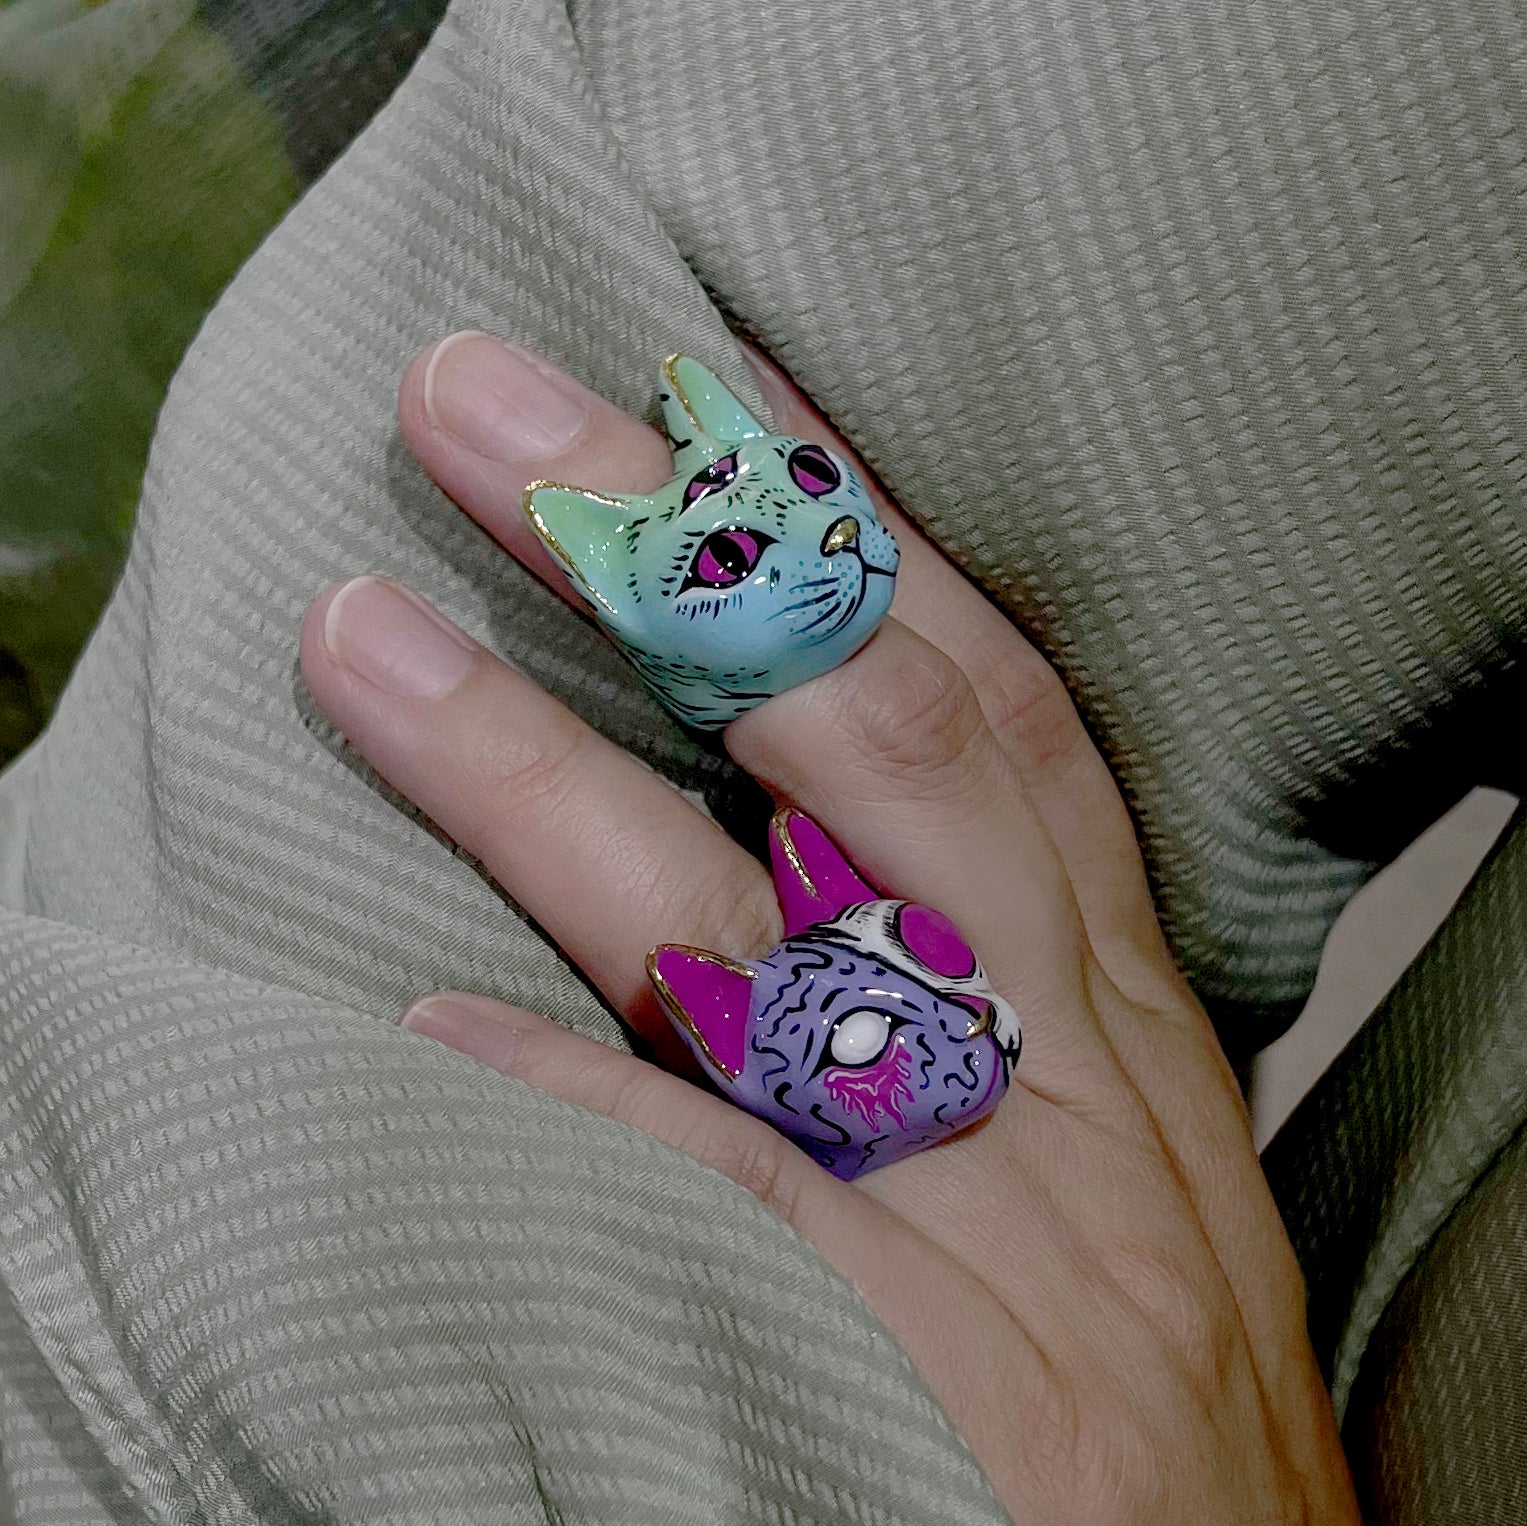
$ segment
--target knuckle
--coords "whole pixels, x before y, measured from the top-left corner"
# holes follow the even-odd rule
[[[1128,1502],[1133,1519],[1165,1518],[1161,1508],[1170,1504],[1170,1489],[1166,1482],[1167,1464],[1162,1455],[1159,1439],[1140,1416],[1117,1412],[1110,1447],[1106,1456],[1098,1458],[1093,1470],[1095,1487],[1094,1498],[1115,1519],[1123,1519],[1117,1513],[1121,1503]]]
[[[1073,1476],[1079,1473],[1087,1427],[1076,1385],[1042,1352],[1043,1377],[1026,1396],[1026,1455],[1034,1472],[1043,1477]]]
[[[1026,772],[1066,762],[1078,745],[1089,742],[1067,689],[1055,669],[1036,654],[1032,662],[1015,655],[1007,642],[984,641],[968,656],[967,671],[988,725],[996,739],[1022,759]]]
[[[1167,1351],[1173,1364],[1183,1370],[1201,1393],[1222,1392],[1231,1380],[1241,1354],[1240,1325],[1229,1305],[1228,1290],[1205,1285],[1208,1279],[1192,1270],[1181,1258],[1163,1245],[1140,1241],[1116,1242],[1105,1256],[1105,1267],[1114,1286]]]
[[[660,1138],[669,1137],[672,1115],[672,1079],[667,1073],[643,1064],[621,1064],[607,1067],[596,1083],[598,1094],[587,1099],[585,1104],[593,1110],[619,1120]]]
[[[804,1176],[801,1168],[805,1159],[765,1124],[723,1132],[708,1139],[703,1149],[693,1152],[750,1193],[789,1225],[797,1222]]]
[[[1057,1375],[1026,1397],[1024,1461],[1027,1473],[1048,1488],[1058,1476],[1068,1479],[1068,1500],[1075,1509],[1071,1519],[1099,1522],[1120,1520],[1121,1502],[1130,1513],[1128,1519],[1145,1519],[1136,1513],[1160,1493],[1160,1450],[1134,1397],[1107,1382],[1089,1385],[1085,1396]]]
[[[858,755],[883,772],[916,778],[926,790],[936,792],[941,783],[953,785],[978,757],[982,742],[990,740],[979,702],[960,667],[931,647],[901,663],[891,684],[854,686],[836,713]]]
[[[517,824],[535,821],[557,812],[576,785],[581,736],[575,725],[552,724],[536,730],[534,735],[518,738],[522,745],[505,748],[500,734],[480,751],[476,772],[501,822],[513,828]]]

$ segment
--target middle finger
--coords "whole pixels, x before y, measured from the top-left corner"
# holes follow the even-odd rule
[[[768,877],[761,865],[663,779],[595,731],[558,701],[451,625],[418,596],[385,578],[361,577],[324,591],[307,610],[301,637],[302,673],[317,703],[374,768],[484,866],[656,1050],[663,1063],[687,1076],[696,1069],[660,1011],[644,970],[647,952],[663,940],[705,944],[748,958],[776,943],[781,925]]]

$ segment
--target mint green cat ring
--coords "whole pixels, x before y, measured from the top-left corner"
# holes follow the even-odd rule
[[[690,357],[673,354],[663,362],[662,420],[674,452],[675,477],[651,495],[614,495],[542,480],[528,485],[522,502],[531,525],[658,700],[682,723],[702,731],[716,731],[763,701],[842,664],[870,639],[890,608],[899,556],[893,536],[879,520],[866,485],[843,457],[813,442],[767,431],[709,369]]]

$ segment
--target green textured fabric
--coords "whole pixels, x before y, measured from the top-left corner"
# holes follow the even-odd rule
[[[1263,1163],[1284,1213],[1308,1282],[1311,1332],[1330,1372],[1338,1413],[1343,1411],[1369,1336],[1400,1283],[1465,1194],[1527,1117],[1527,821],[1519,811],[1454,910],[1385,1002],[1263,1152]],[[1516,1333],[1527,1348],[1527,1328]]]
[[[1349,1398],[1344,1431],[1369,1519],[1399,1526],[1520,1526],[1527,1514],[1527,1275],[1527,1132],[1520,1132],[1446,1225],[1395,1295],[1373,1335]]]
[[[293,670],[300,612],[323,582],[364,569],[395,573],[747,834],[761,803],[718,754],[676,731],[591,629],[507,561],[428,484],[395,436],[395,380],[417,345],[467,325],[535,344],[613,400],[653,418],[653,360],[683,348],[762,407],[731,330],[751,330],[798,375],[895,491],[1062,670],[1134,806],[1172,942],[1237,1054],[1276,1032],[1307,991],[1326,926],[1356,885],[1469,782],[1519,779],[1499,723],[1527,615],[1522,237],[1527,17],[1478,0],[1421,10],[1370,0],[1255,8],[1040,0],[1018,7],[786,0],[765,8],[458,0],[398,93],[240,272],[190,348],[160,417],[127,571],[46,735],[0,782],[0,961],[0,1455],[20,1526],[117,1520],[994,1522],[1002,1518],[975,1466],[892,1341],[815,1254],[724,1181],[651,1141],[500,1079],[390,1023],[417,991],[459,985],[509,997],[616,1045],[620,1029],[575,975],[441,837],[378,786],[307,704]],[[1508,1131],[1519,1096],[1504,1085],[1477,1131],[1463,1109],[1410,1208],[1373,1124],[1432,1119],[1431,1082],[1473,1083],[1462,1056],[1516,1043],[1524,850],[1503,851],[1374,1032],[1458,1046],[1460,1065],[1348,1067],[1280,1143],[1280,1183],[1313,1280],[1319,1340],[1347,1381],[1398,1280]],[[1366,1167],[1347,1221],[1297,1197],[1296,1165],[1340,1179],[1344,1153]]]

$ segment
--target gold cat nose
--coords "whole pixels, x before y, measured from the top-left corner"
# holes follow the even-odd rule
[[[965,1037],[967,1041],[978,1037],[991,1031],[993,1020],[993,1009],[990,1003],[983,1001],[981,1011],[973,1014],[968,1024]]]
[[[821,552],[825,557],[834,554],[857,542],[859,535],[859,526],[857,520],[850,516],[844,516],[835,522],[828,530],[821,544]]]

